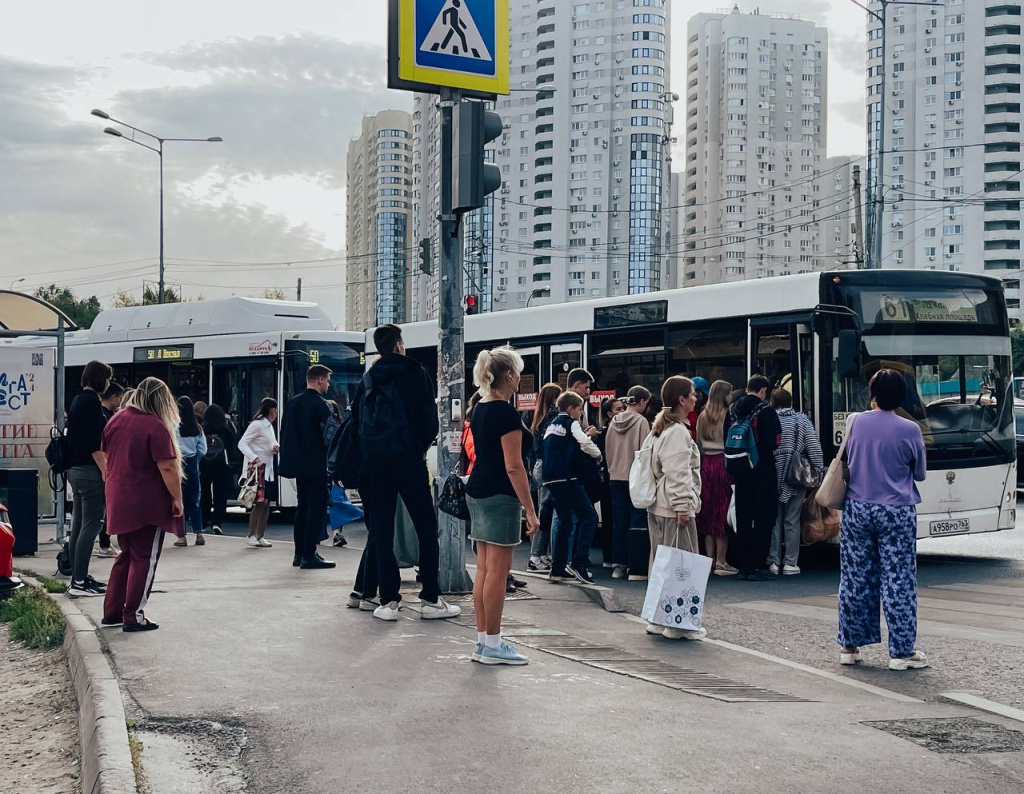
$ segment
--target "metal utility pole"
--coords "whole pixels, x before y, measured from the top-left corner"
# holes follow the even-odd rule
[[[111,127],[104,128],[104,133],[127,140],[156,153],[159,159],[159,262],[158,303],[163,304],[165,295],[164,225],[164,176],[163,147],[165,142],[224,142],[220,136],[215,136],[204,138],[164,138],[145,131],[112,117],[104,111],[97,109],[93,109],[90,114],[102,119],[111,121],[131,131],[130,137],[126,137],[124,133]],[[158,146],[154,147],[136,139],[136,133],[143,135],[156,141]]]
[[[302,301],[302,279],[300,276],[297,280],[296,301]]]
[[[864,249],[863,226],[861,180],[860,166],[856,165],[853,168],[853,187],[855,210],[855,259],[858,269],[863,269],[864,265]]]
[[[452,191],[454,124],[455,107],[461,102],[461,90],[445,88],[440,93],[440,214],[438,218],[440,231],[438,350],[437,386],[440,431],[437,464],[437,481],[442,484],[451,473],[457,470],[461,455],[461,439],[464,417],[463,409],[465,388],[464,319],[462,304],[463,239],[460,230],[460,215],[454,211]],[[439,511],[439,584],[443,593],[464,593],[472,590],[472,581],[465,567],[465,541],[461,520]]]

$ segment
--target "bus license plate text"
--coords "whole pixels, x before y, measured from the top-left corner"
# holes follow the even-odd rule
[[[932,521],[929,525],[929,534],[932,536],[939,536],[966,533],[970,531],[970,520],[966,518],[952,520]]]

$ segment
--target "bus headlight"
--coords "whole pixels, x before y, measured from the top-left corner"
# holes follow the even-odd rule
[[[1001,511],[999,523],[999,529],[1011,529],[1015,527],[1016,523],[1016,511],[1014,507]]]

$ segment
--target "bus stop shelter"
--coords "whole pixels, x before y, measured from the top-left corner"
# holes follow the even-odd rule
[[[39,350],[51,348],[46,340],[51,340],[55,353],[53,372],[52,425],[62,434],[64,430],[65,373],[64,357],[66,333],[77,329],[74,322],[58,308],[33,296],[8,290],[0,290],[0,341],[27,337],[39,339],[40,343]],[[65,501],[66,483],[59,476],[54,484],[54,514],[56,522],[56,539],[62,542],[65,532]],[[9,411],[18,407],[17,396],[9,381],[5,381],[0,373],[0,394],[3,398],[0,413],[5,409]],[[41,477],[47,469],[38,461],[49,437],[34,440],[41,443],[32,444],[30,453],[36,465],[41,467]],[[0,348],[14,352],[15,345]],[[7,422],[6,418],[0,415],[0,420]]]

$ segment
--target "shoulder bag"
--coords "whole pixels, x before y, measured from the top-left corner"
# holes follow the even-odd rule
[[[806,424],[798,418],[796,433],[796,448],[792,454],[786,479],[787,484],[792,487],[804,490],[809,490],[818,486],[818,479],[811,463],[805,453],[808,428]]]
[[[641,448],[634,453],[634,459],[630,469],[628,483],[630,499],[634,507],[638,509],[646,509],[655,504],[657,496],[657,481],[653,471],[653,454],[654,436],[652,432],[647,438]]]
[[[847,421],[846,434],[836,456],[830,464],[815,497],[815,501],[821,506],[839,510],[843,509],[845,504],[849,480],[849,472],[846,457],[846,446],[855,423],[855,415],[851,415]]]
[[[466,520],[470,518],[465,492],[465,482],[457,472],[453,472],[447,477],[438,500],[438,510],[459,519]]]

